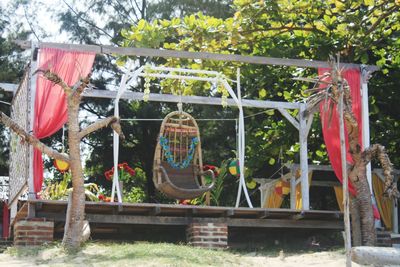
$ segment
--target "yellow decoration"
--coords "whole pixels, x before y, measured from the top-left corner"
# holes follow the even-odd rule
[[[342,212],[344,211],[343,198],[343,190],[342,186],[334,186],[334,190],[335,192],[336,198],[340,211]]]
[[[392,228],[393,205],[393,201],[388,198],[383,196],[384,188],[384,182],[379,178],[377,174],[374,173],[372,179],[373,188],[375,195],[375,197],[380,215],[383,222],[386,227],[387,230],[391,230]]]
[[[252,179],[250,182],[246,182],[247,187],[250,189],[254,189],[256,187],[257,183]]]
[[[278,182],[280,182],[280,179],[278,179],[268,184],[266,190],[265,189],[266,197],[262,207],[265,208],[280,208],[282,204],[284,197],[282,194],[278,194],[275,189]]]
[[[229,165],[228,169],[231,175],[232,174],[234,176],[238,176],[240,175],[239,162],[238,160],[233,160]]]
[[[55,159],[54,161],[54,165],[60,172],[64,172],[68,170],[69,168],[69,163],[68,163],[64,161]]]
[[[296,210],[301,210],[302,208],[302,196],[301,187],[301,183],[299,183],[296,187]],[[309,187],[311,184],[312,176],[313,172],[311,171],[309,171],[308,179],[309,183]],[[301,175],[301,170],[299,173],[300,177]]]

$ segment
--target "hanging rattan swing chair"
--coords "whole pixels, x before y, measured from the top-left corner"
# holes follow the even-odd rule
[[[214,187],[215,178],[214,173],[210,170],[203,172],[202,156],[199,129],[197,124],[193,117],[187,113],[182,111],[175,111],[168,114],[164,119],[161,125],[157,146],[156,145],[153,167],[153,181],[156,188],[167,196],[171,198],[183,200],[184,199],[193,199],[202,195]],[[212,178],[212,183],[206,186],[204,176],[207,172]]]

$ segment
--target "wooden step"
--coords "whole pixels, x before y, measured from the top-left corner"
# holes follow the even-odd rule
[[[377,246],[382,247],[392,247],[392,243],[391,232],[385,231],[377,231]]]

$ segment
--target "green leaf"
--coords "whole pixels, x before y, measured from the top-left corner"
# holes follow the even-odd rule
[[[363,64],[364,64],[368,63],[369,59],[369,57],[367,53],[364,53],[361,57],[361,59],[360,59]]]
[[[272,165],[274,165],[276,161],[274,158],[270,158],[269,160],[269,164]]]
[[[275,111],[274,109],[268,109],[270,110],[266,110],[266,114],[271,116],[274,115]]]
[[[142,19],[142,20],[139,21],[136,28],[138,30],[143,30],[145,28],[146,22],[146,21]]]
[[[375,1],[376,0],[364,0],[364,5],[369,6],[373,6]]]
[[[252,179],[250,182],[246,182],[247,187],[250,189],[254,189],[256,187],[257,183]]]
[[[264,89],[261,89],[259,92],[259,97],[262,98],[266,97],[267,93],[268,92]]]

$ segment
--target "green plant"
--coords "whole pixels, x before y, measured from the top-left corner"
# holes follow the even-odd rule
[[[130,191],[128,191],[128,192],[124,190],[123,197],[123,201],[126,202],[136,203],[140,203],[144,202],[146,198],[146,194],[142,188],[136,187],[132,187]]]
[[[71,172],[66,172],[63,179],[59,182],[52,183],[48,184],[46,188],[40,193],[41,198],[45,199],[56,200],[67,200],[69,194],[73,189],[69,187],[71,182]],[[96,195],[99,191],[97,184],[93,183],[84,183],[85,191],[85,195],[87,200],[93,201],[97,201],[98,199]]]
[[[214,188],[210,191],[210,204],[216,206],[220,206],[220,200],[224,187],[224,181],[228,173],[228,164],[231,160],[224,160],[219,168],[215,168],[217,167],[210,165],[206,165],[203,167],[207,170],[212,170],[214,173],[216,177],[215,178],[215,184]],[[207,192],[200,197],[190,201],[190,204],[195,205],[204,205],[206,202],[206,196]],[[211,175],[205,175],[204,177],[207,184],[211,183],[212,180]]]

